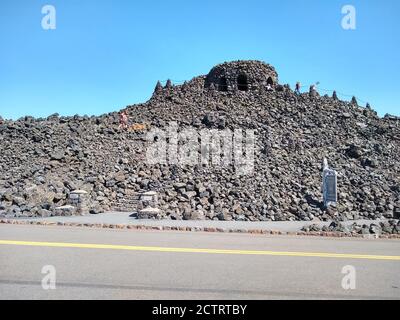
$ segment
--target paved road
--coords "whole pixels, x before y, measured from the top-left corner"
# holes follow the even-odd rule
[[[246,299],[301,299],[306,298],[331,299],[400,299],[400,240],[337,239],[309,237],[251,235],[245,234],[207,233],[96,229],[49,226],[11,225],[0,225],[0,299]],[[43,290],[41,283],[44,276],[41,272],[44,265],[53,265],[56,269],[56,290]],[[352,265],[356,271],[356,290],[346,290],[342,289],[342,267]]]

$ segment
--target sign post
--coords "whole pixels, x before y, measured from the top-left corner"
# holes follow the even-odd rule
[[[327,208],[331,205],[332,205],[336,206],[337,202],[337,173],[335,170],[329,169],[327,161],[325,157],[323,164],[323,195],[324,207]]]

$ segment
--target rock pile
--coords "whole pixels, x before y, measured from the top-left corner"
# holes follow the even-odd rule
[[[170,80],[164,88],[159,82],[151,99],[146,103],[129,106],[125,109],[133,123],[147,123],[152,128],[166,129],[172,121],[177,121],[178,132],[188,128],[221,130],[248,129],[254,130],[256,142],[254,170],[250,175],[236,175],[234,164],[228,166],[165,164],[147,164],[146,159],[147,141],[145,132],[118,130],[118,113],[114,112],[100,116],[80,116],[66,117],[56,114],[38,119],[27,116],[16,121],[4,120],[0,123],[0,217],[39,216],[57,214],[55,208],[69,204],[70,192],[80,189],[88,192],[87,210],[93,213],[112,210],[139,192],[158,191],[159,218],[176,219],[263,220],[326,220],[332,218],[341,220],[385,218],[400,218],[400,128],[397,117],[379,118],[371,108],[362,108],[355,102],[340,101],[337,97],[321,96],[317,93],[296,95],[288,85],[277,84],[278,76],[272,66],[256,61],[240,61],[216,66],[208,76],[199,76],[181,85],[173,85]],[[326,210],[322,206],[321,183],[321,162],[324,157],[328,158],[331,167],[338,171],[339,202],[337,207]],[[228,91],[219,81],[227,81]],[[265,89],[272,82],[273,91]]]
[[[334,221],[328,226],[324,226],[322,227],[316,224],[309,225],[302,228],[302,231],[307,232],[321,232],[319,231],[328,232],[338,232],[346,234],[358,234],[367,235],[371,234],[375,235],[388,234],[400,234],[400,221],[392,219],[389,220],[366,224],[362,224],[354,223],[347,226],[339,222]]]

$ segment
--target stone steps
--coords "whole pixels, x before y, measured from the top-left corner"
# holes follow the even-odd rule
[[[137,209],[139,201],[140,193],[137,193],[139,194],[132,195],[122,198],[120,198],[110,201],[111,206],[112,210],[117,211],[126,212],[137,211]]]

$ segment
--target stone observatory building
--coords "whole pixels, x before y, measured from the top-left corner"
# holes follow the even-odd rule
[[[269,84],[272,86],[278,84],[278,75],[274,67],[261,61],[251,60],[243,61],[226,62],[213,67],[205,79],[205,88],[212,88],[221,91],[244,91],[257,90],[265,87]]]

